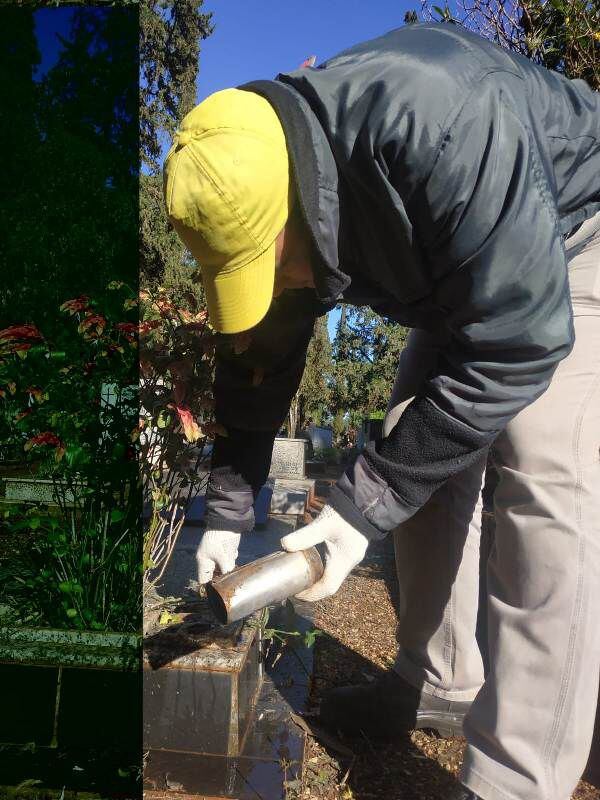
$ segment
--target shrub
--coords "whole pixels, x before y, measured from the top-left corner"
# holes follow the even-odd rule
[[[206,310],[200,307],[195,296],[190,292],[176,294],[174,290],[159,287],[141,292],[140,354],[141,376],[141,470],[144,499],[148,518],[144,532],[144,595],[148,593],[163,574],[184,521],[186,509],[208,479],[199,475],[199,469],[206,458],[209,439],[220,431],[211,419],[213,406],[212,391],[214,333],[209,323]]]
[[[3,509],[2,526],[11,537],[30,535],[27,548],[16,547],[1,565],[0,583],[3,601],[18,609],[19,618],[35,620],[36,624],[101,630],[110,627],[136,630],[141,627],[140,576],[141,548],[137,534],[141,499],[137,460],[139,430],[138,419],[137,361],[138,327],[130,318],[137,314],[137,302],[128,286],[120,282],[111,282],[102,301],[83,296],[68,300],[60,307],[63,325],[56,328],[51,342],[32,322],[0,330],[0,395],[2,414],[15,453],[40,461],[38,473],[51,480],[56,508],[33,502]]]

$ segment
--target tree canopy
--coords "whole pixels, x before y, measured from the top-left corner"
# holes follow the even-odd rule
[[[424,17],[461,24],[511,51],[518,52],[528,58],[548,68],[564,73],[567,77],[583,79],[595,90],[600,90],[600,0],[463,0],[440,7],[426,0],[423,4]],[[407,21],[416,21],[416,16]]]
[[[384,319],[369,308],[343,306],[333,345],[334,372],[335,380],[332,392],[334,409],[338,416],[336,427],[359,427],[363,418],[385,411],[395,376],[401,351],[405,345],[408,330],[397,323]],[[344,415],[345,426],[340,423],[339,412]]]
[[[324,425],[330,423],[332,394],[334,381],[332,355],[332,348],[327,327],[327,317],[323,316],[316,319],[313,335],[308,347],[306,365],[298,391],[292,402],[288,419],[288,428],[289,434],[292,438],[309,424]]]
[[[62,39],[58,61],[40,80],[33,74],[41,59],[35,38],[34,12],[31,8],[0,8],[0,67],[3,108],[0,138],[5,158],[4,180],[1,188],[3,213],[0,222],[0,271],[2,275],[0,328],[13,322],[34,321],[49,334],[59,314],[58,307],[65,299],[82,294],[98,296],[112,279],[136,283],[136,269],[132,257],[137,247],[137,164],[138,144],[137,121],[137,13],[133,7],[77,7],[73,13],[70,34]]]
[[[199,275],[193,275],[193,265],[185,248],[169,224],[165,214],[162,193],[161,156],[164,146],[172,136],[182,118],[195,106],[199,64],[200,42],[212,33],[211,14],[202,13],[203,0],[143,0],[140,4],[140,161],[142,165],[140,180],[140,229],[139,252],[140,280],[142,285],[163,284],[177,290],[200,292]]]

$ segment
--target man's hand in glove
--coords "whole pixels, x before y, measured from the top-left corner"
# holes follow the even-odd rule
[[[282,538],[281,544],[284,549],[290,552],[304,550],[322,542],[325,544],[325,569],[322,578],[313,586],[297,595],[298,599],[314,602],[334,594],[351,571],[364,557],[368,544],[368,539],[348,523],[331,506],[325,506],[315,521],[305,527]]]
[[[214,571],[216,566],[224,574],[233,570],[236,562],[241,534],[224,530],[208,530],[204,533],[196,554],[198,569],[198,583],[205,584],[212,580]]]

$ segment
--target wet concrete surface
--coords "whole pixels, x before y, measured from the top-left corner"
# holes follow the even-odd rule
[[[211,686],[199,691],[198,674],[204,657],[193,650],[176,656],[179,667],[193,662],[186,686],[183,671],[170,668],[145,671],[145,677],[167,672],[178,675],[173,685],[158,687],[163,699],[152,711],[153,719],[146,727],[146,763],[144,780],[145,796],[148,800],[174,796],[250,799],[283,800],[286,796],[285,784],[300,777],[306,736],[291,720],[290,712],[301,713],[305,708],[312,671],[312,651],[305,647],[302,637],[294,636],[279,642],[266,643],[260,652],[247,648],[246,662],[259,657],[262,666],[260,691],[252,698],[252,679],[239,680],[233,692],[216,685],[214,672]],[[202,533],[201,529],[189,526],[183,530],[160,593],[165,597],[184,597],[183,609],[194,598],[195,552]],[[265,529],[242,537],[238,564],[244,564],[280,549],[280,538],[296,528],[297,517],[281,515],[269,519]],[[311,628],[310,605],[297,602],[271,609],[267,626],[281,631],[305,631]],[[198,643],[210,642],[198,650],[234,651],[244,636],[244,626],[234,626],[197,629]],[[235,693],[239,709],[238,740],[232,744],[231,699]],[[183,693],[186,712],[175,720],[172,715]],[[145,693],[151,691],[151,681],[145,685]],[[173,620],[175,627],[187,618]],[[191,648],[194,642],[192,636],[187,645]],[[229,703],[221,698],[229,695]]]

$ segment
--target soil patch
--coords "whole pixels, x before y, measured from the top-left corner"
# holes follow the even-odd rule
[[[446,800],[455,782],[462,760],[465,742],[461,737],[442,739],[416,730],[408,736],[384,744],[370,741],[344,740],[354,753],[353,758],[340,756],[330,747],[325,747],[315,740],[310,741],[303,783],[290,797],[306,800]],[[314,624],[325,633],[316,640],[315,671],[311,700],[316,705],[324,691],[332,686],[370,682],[393,663],[396,652],[396,583],[392,540],[390,536],[385,541],[371,545],[368,558],[349,577],[335,596],[317,604]],[[572,800],[600,800],[600,790],[581,782]]]

